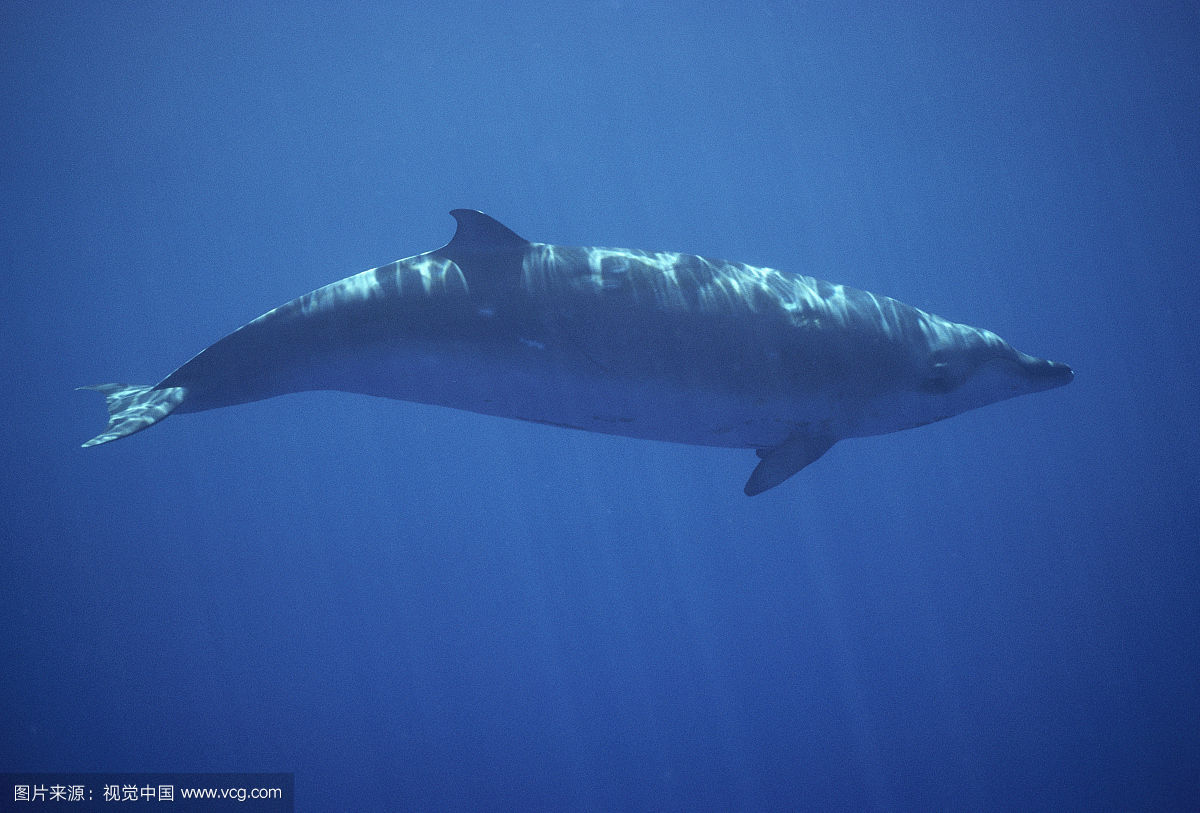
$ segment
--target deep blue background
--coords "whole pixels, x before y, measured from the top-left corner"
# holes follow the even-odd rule
[[[1197,295],[1200,291],[1200,21],[1195,4],[945,3],[596,3],[310,4],[38,3],[0,5],[0,176],[4,453],[0,534],[0,769],[295,771],[300,809],[1196,809],[1200,804],[1200,593]],[[329,392],[180,417],[111,447],[78,449],[105,424],[99,397],[71,388],[109,380],[152,383],[218,337],[273,306],[341,276],[442,245],[458,206],[482,208],[533,240],[689,251],[797,271],[866,288],[999,333],[1020,349],[1073,364],[1076,383],[901,434],[846,442],[784,486],[752,500],[741,495],[753,454],[625,440]]]

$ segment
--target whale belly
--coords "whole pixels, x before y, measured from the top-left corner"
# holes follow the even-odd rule
[[[744,448],[770,447],[783,442],[812,411],[811,406],[767,392],[745,392],[717,386],[705,387],[651,375],[612,374],[587,361],[559,356],[532,342],[515,352],[489,352],[469,343],[420,345],[407,341],[403,347],[335,360],[305,374],[306,381],[297,381],[295,389],[330,389],[453,408],[484,414],[614,435],[698,445]]]

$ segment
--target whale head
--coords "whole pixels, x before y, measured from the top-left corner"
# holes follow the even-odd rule
[[[923,329],[927,342],[913,361],[912,376],[917,425],[931,423],[983,406],[1022,395],[1050,389],[1070,383],[1075,375],[1068,365],[1035,357],[1018,351],[991,331],[955,323],[923,313],[926,318]]]

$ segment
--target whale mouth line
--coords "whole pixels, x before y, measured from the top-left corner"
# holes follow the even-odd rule
[[[1048,361],[1043,361],[1032,370],[1028,370],[1032,378],[1041,379],[1053,382],[1057,385],[1064,385],[1071,382],[1074,377],[1073,369],[1068,365],[1060,362]]]
[[[1064,363],[1043,359],[1019,353],[1016,360],[1019,367],[1026,380],[1039,389],[1048,389],[1066,385],[1073,381],[1074,375],[1073,369],[1068,365]]]

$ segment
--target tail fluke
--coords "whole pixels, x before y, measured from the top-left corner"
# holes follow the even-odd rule
[[[171,387],[160,389],[150,386],[128,385],[111,383],[77,388],[101,392],[106,398],[106,405],[110,416],[107,430],[81,445],[87,447],[103,444],[135,433],[150,426],[166,417],[184,400],[188,390],[182,387]]]

